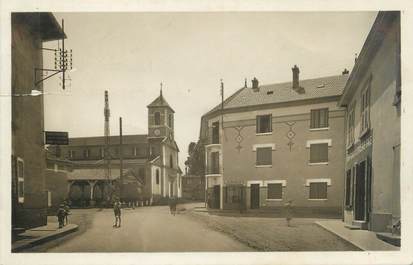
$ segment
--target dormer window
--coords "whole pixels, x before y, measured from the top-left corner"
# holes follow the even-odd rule
[[[156,112],[155,111],[154,116],[155,125],[159,125],[161,124],[160,113],[161,112]]]

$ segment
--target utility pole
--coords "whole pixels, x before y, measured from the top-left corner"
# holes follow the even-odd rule
[[[105,142],[104,153],[104,157],[106,168],[106,174],[107,186],[109,194],[106,194],[107,198],[106,199],[108,203],[112,196],[111,175],[111,162],[109,149],[110,141],[110,132],[109,121],[110,113],[108,96],[108,92],[106,89],[104,98],[105,102],[104,113],[104,134]]]
[[[122,149],[123,143],[122,126],[122,117],[119,117],[119,125],[120,143],[119,150],[120,168],[120,182],[119,193],[119,197],[122,198],[123,180],[123,154]]]

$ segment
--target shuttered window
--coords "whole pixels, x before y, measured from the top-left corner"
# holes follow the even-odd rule
[[[313,182],[315,183],[310,183],[310,186],[309,199],[327,199],[327,183],[325,182]]]
[[[272,132],[272,116],[271,114],[269,115],[260,115],[256,117],[256,133],[267,133]]]
[[[282,184],[280,183],[270,183],[272,184],[267,184],[268,191],[267,198],[270,199],[282,199]]]
[[[363,93],[362,93],[361,112],[361,128],[360,132],[362,136],[369,128],[370,126],[370,82],[372,81],[369,81],[369,83],[367,87]]]
[[[319,144],[311,144],[310,147],[310,163],[317,163],[324,162],[328,162],[328,143],[323,143]]]
[[[219,122],[215,122],[213,123],[212,124],[212,144],[219,144],[220,140],[219,139],[219,128],[220,130]]]
[[[262,147],[256,149],[256,165],[272,165],[272,147]]]
[[[346,173],[346,180],[345,193],[346,191],[345,198],[345,204],[348,208],[349,207],[352,205],[352,173],[350,168]]]
[[[329,113],[328,108],[322,108],[324,109],[319,109],[311,110],[311,119],[310,128],[314,129],[315,128],[325,128],[329,126],[328,120],[329,118]]]
[[[211,152],[210,171],[211,174],[218,174],[220,173],[219,164],[219,152]]]

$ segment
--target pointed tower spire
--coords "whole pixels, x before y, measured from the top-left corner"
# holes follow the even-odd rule
[[[162,92],[163,84],[161,81],[160,86],[160,97],[161,103],[163,103],[163,99]]]

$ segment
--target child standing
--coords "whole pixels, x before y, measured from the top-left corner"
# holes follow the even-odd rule
[[[119,200],[117,200],[114,204],[114,209],[115,221],[115,225],[114,223],[113,227],[120,227],[121,225],[121,204]]]
[[[64,205],[62,204],[61,203],[57,212],[57,216],[59,225],[59,228],[62,228],[64,226],[65,212]]]

